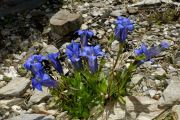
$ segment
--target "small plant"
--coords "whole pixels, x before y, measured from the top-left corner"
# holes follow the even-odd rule
[[[46,56],[38,55],[33,55],[25,62],[24,67],[32,73],[32,85],[33,89],[37,89],[42,91],[42,86],[49,87],[50,90],[55,102],[63,111],[67,111],[71,118],[86,119],[90,118],[95,119],[95,113],[92,112],[92,110],[96,109],[96,114],[100,113],[103,109],[106,104],[112,101],[118,101],[125,104],[123,97],[127,94],[126,90],[131,79],[131,75],[136,69],[138,67],[145,62],[148,61],[154,62],[155,61],[151,58],[157,55],[163,50],[169,47],[169,44],[163,41],[160,45],[149,48],[143,42],[140,48],[134,50],[136,55],[134,60],[130,64],[130,65],[119,70],[116,70],[117,65],[121,62],[122,55],[126,49],[126,41],[128,33],[132,32],[134,28],[134,24],[128,18],[118,17],[114,33],[110,38],[111,42],[116,39],[119,41],[119,50],[112,68],[109,69],[109,74],[105,74],[103,68],[105,63],[107,62],[106,57],[106,52],[103,52],[100,45],[90,45],[87,41],[94,36],[93,32],[89,30],[80,30],[76,32],[80,37],[80,44],[73,41],[68,45],[66,49],[66,53],[67,57],[70,62],[69,73],[64,76],[63,69],[60,59],[60,52],[56,53],[51,53]]]

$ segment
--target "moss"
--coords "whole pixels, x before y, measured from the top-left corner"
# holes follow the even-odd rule
[[[4,76],[3,79],[3,81],[10,82],[8,81],[12,80],[12,78],[7,76]]]
[[[27,72],[24,67],[19,67],[21,68],[17,68],[19,69],[17,70],[20,76],[24,77],[25,75],[26,77]]]

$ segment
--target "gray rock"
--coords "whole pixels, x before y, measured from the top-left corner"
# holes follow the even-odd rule
[[[180,78],[176,77],[174,77],[172,81],[171,79],[171,81],[167,88],[163,91],[162,96],[162,98],[161,96],[159,103],[160,101],[160,105],[170,105],[174,103],[175,102],[180,102],[180,93],[179,95],[180,91]]]
[[[123,15],[125,15],[127,11],[124,9],[120,10],[115,10],[110,13],[111,16],[116,17]]]
[[[17,71],[14,67],[15,66],[11,66],[9,67],[5,70],[4,75],[11,78],[14,78],[18,76]]]
[[[42,54],[56,53],[60,51],[53,45],[44,45],[43,49],[42,50]]]
[[[35,8],[39,6],[47,0],[1,0],[0,3],[0,16],[4,16],[10,14],[16,13],[27,9],[31,9]]]
[[[14,99],[1,100],[0,101],[0,106],[4,105],[10,107],[14,105],[20,105],[24,103],[24,99],[22,98],[12,98]]]
[[[176,105],[175,106],[174,105],[172,109],[174,120],[180,120],[180,105]]]
[[[176,51],[178,52],[175,54],[174,60],[174,64],[178,67],[180,67],[180,51]]]
[[[141,120],[151,120],[157,116],[162,112],[165,110],[163,109],[159,109],[158,106],[158,101],[152,99],[148,97],[140,96],[129,96],[124,98],[126,102],[126,105],[121,105],[118,103],[117,103],[110,107],[106,107],[104,112],[100,118],[97,119],[99,120],[101,120],[107,117],[105,116],[107,115],[108,120]]]
[[[4,81],[0,81],[0,88],[6,85],[6,82]]]
[[[80,28],[83,20],[82,19],[82,18],[80,14],[73,14],[67,11],[61,10],[51,17],[50,22],[51,28],[53,32],[61,36],[63,36]]]
[[[144,76],[140,74],[137,74],[133,75],[133,76],[131,80],[134,84],[137,84],[141,79],[142,81],[142,79]]]
[[[50,115],[47,116],[43,114],[21,114],[21,115],[13,117],[7,120],[55,120],[55,117],[54,117]]]
[[[32,96],[30,97],[29,104],[32,104],[37,103],[50,97],[50,95],[47,88],[45,87],[43,87],[43,91],[39,91],[35,89]]]
[[[17,77],[13,79],[8,83],[8,84],[0,89],[0,96],[18,96],[24,93],[27,89],[30,83],[30,80],[23,77]]]
[[[164,69],[162,68],[157,68],[157,70],[153,73],[151,75],[159,77],[166,75],[166,73]]]
[[[138,7],[133,7],[129,6],[127,7],[128,13],[133,14],[137,13],[138,11]]]
[[[115,40],[114,40],[111,45],[111,50],[115,52],[119,51],[119,41]]]

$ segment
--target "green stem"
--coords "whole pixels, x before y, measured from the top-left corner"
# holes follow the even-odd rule
[[[108,94],[110,98],[110,92],[112,81],[114,78],[114,72],[116,67],[121,54],[122,54],[123,50],[124,43],[119,43],[119,49],[115,63],[112,68],[110,74],[109,83],[109,87]]]

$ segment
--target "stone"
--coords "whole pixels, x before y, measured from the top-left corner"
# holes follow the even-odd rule
[[[151,75],[159,77],[161,77],[165,75],[166,75],[166,71],[162,68],[157,68],[157,70],[151,74]]]
[[[5,70],[4,75],[5,76],[11,78],[13,78],[18,76],[17,71],[14,67],[15,66],[9,66],[11,67],[7,67],[9,68]]]
[[[178,67],[180,67],[180,51],[177,51],[174,57],[174,61],[173,59],[174,64]]]
[[[1,0],[0,3],[0,17],[5,16],[7,15],[12,14],[23,11],[24,10],[31,9],[35,8],[39,6],[47,0]]]
[[[1,88],[6,85],[6,82],[4,81],[0,81],[0,88]]]
[[[15,78],[14,78],[5,86],[0,89],[0,96],[19,96],[24,93],[27,89],[30,83],[30,80],[23,77],[17,77]]]
[[[69,12],[64,10],[60,10],[60,11],[56,13],[56,14],[52,16],[50,20],[50,24],[52,32],[53,32],[61,36],[67,35],[68,33],[73,32],[79,29],[80,28],[83,21],[83,20],[80,14],[73,14]]]
[[[180,105],[175,105],[174,107],[173,105],[172,112],[174,120],[180,120]]]
[[[123,15],[127,14],[126,13],[126,10],[124,9],[120,10],[115,10],[110,13],[111,16],[116,17]]]
[[[14,104],[11,108],[13,112],[17,113],[15,114],[20,114],[22,112],[22,108],[19,106],[15,105]]]
[[[149,94],[152,99],[156,94],[158,92],[155,90],[149,90]]]
[[[131,81],[135,84],[136,84],[141,80],[142,80],[144,76],[140,74],[135,74],[134,76],[133,74]]]
[[[138,7],[133,7],[129,6],[127,7],[128,13],[133,14],[138,13]]]
[[[40,91],[36,89],[33,91],[33,93],[28,102],[29,102],[30,106],[32,104],[39,103],[39,102],[49,98],[50,96],[48,89],[49,88],[43,87],[43,91]]]
[[[119,50],[119,41],[115,40],[114,40],[111,45],[111,50],[115,52],[118,52]]]
[[[23,114],[16,116],[9,119],[7,120],[55,120],[55,117],[50,115],[38,114]]]
[[[101,120],[107,117],[108,120],[142,120],[151,120],[155,118],[166,109],[161,108],[163,109],[158,108],[158,101],[150,98],[149,97],[141,96],[128,96],[123,99],[127,102],[126,103],[125,105],[121,105],[118,103],[114,104],[114,108],[113,106],[105,108],[105,110],[101,117],[97,119],[100,120]],[[109,116],[106,116],[107,115]]]
[[[0,74],[0,81],[3,80],[3,75]]]
[[[22,98],[14,98],[12,99],[8,99],[0,100],[0,106],[4,105],[10,107],[14,105],[22,105],[24,103],[24,99]]]
[[[42,54],[56,53],[60,51],[53,45],[44,45],[42,50]]]
[[[180,93],[179,95],[180,91],[180,78],[176,77],[173,77],[170,83],[164,91],[163,90],[162,96],[159,101],[159,104],[163,106],[166,105],[172,105],[173,103],[180,102]]]

